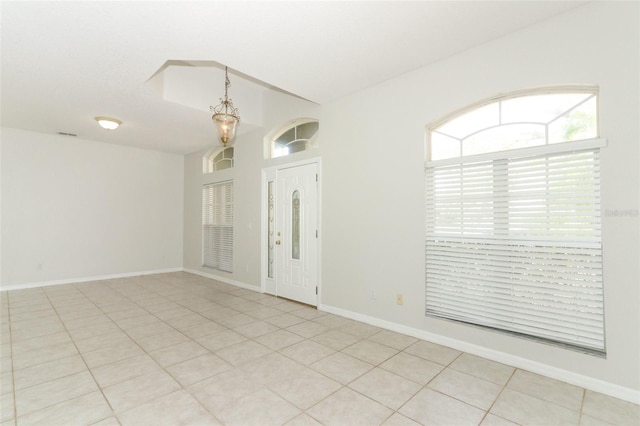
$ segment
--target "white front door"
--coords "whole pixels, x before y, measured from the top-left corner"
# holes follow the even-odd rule
[[[281,169],[276,171],[274,205],[275,209],[274,238],[274,277],[276,285],[276,294],[283,297],[316,306],[317,304],[318,268],[319,257],[318,242],[318,189],[317,176],[318,168],[316,163]]]

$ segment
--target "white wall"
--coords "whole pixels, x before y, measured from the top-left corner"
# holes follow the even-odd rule
[[[183,156],[112,145],[64,136],[43,134],[2,127],[1,183],[2,195],[2,271],[1,281],[2,289],[31,285],[75,281],[97,277],[182,268]]]
[[[479,349],[498,358],[535,366],[556,376],[562,371],[566,379],[584,382],[585,377],[602,390],[610,385],[613,394],[628,398],[638,398],[640,387],[640,357],[639,228],[638,221],[640,116],[639,63],[639,4],[635,2],[593,2],[535,26],[324,106],[321,120],[324,174],[323,182],[322,261],[322,304],[327,309],[387,322],[428,333],[443,342],[457,343],[459,347]],[[568,83],[594,83],[600,86],[601,135],[610,143],[602,152],[603,229],[607,355],[605,359],[424,316],[424,196],[423,171],[425,126],[452,111],[502,92],[539,86]],[[631,215],[620,217],[605,213],[612,210],[631,211]],[[395,293],[404,294],[404,306],[395,305]],[[376,299],[370,299],[371,290],[375,290]]]

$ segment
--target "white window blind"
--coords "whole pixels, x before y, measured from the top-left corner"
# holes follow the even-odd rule
[[[573,142],[525,150],[503,152],[431,162],[426,169],[426,314],[502,330],[571,346],[597,353],[605,353],[604,339],[599,151],[602,141]],[[579,146],[585,149],[573,150]]]
[[[204,185],[203,190],[203,264],[204,266],[228,272],[233,272],[233,182],[227,182]]]

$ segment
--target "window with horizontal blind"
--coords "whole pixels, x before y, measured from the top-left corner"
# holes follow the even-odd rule
[[[606,143],[597,136],[597,94],[594,88],[566,88],[501,97],[457,115],[431,128],[426,167],[426,315],[477,325],[559,344],[598,354],[605,353],[600,204],[600,183],[599,150]]]
[[[220,183],[203,185],[203,266],[223,271],[229,272],[233,272],[233,203],[234,199],[233,194],[233,181],[222,182]]]

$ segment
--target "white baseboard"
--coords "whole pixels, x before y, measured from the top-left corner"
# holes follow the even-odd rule
[[[190,273],[218,281],[245,289],[254,291],[261,292],[260,286],[252,286],[242,282],[234,280],[221,276],[211,273],[204,272],[196,269],[183,268],[182,270],[185,272]]]
[[[183,271],[183,267],[178,267],[176,268],[172,268],[156,270],[140,271],[127,273],[113,274],[98,276],[74,278],[59,280],[44,281],[40,282],[8,285],[0,285],[0,291],[8,291],[26,289],[41,287],[79,283],[112,279],[133,277],[138,276],[158,274]]]
[[[327,305],[321,304],[317,309],[327,312],[414,337],[478,356],[555,379],[640,405],[640,390],[632,389],[552,366],[473,344],[459,340],[396,323]]]
[[[128,273],[113,274],[97,276],[73,278],[60,280],[54,280],[30,283],[4,285],[0,285],[0,291],[9,291],[26,289],[50,286],[88,282],[121,278],[176,272],[186,272],[212,279],[242,288],[258,292],[261,291],[260,287],[252,286],[245,283],[209,273],[203,272],[198,270],[179,267],[164,269],[132,272]]]

